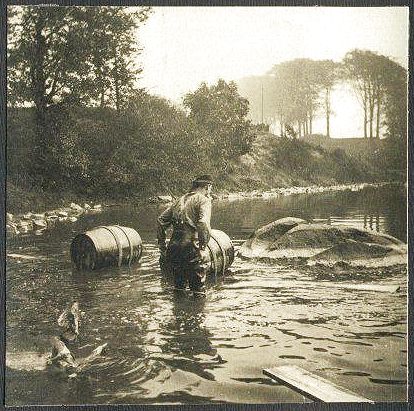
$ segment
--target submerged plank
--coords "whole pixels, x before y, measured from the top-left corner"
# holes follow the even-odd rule
[[[11,253],[7,254],[7,257],[14,258],[19,258],[21,259],[34,260],[39,258],[37,257],[26,255]]]
[[[392,285],[374,284],[360,284],[324,281],[319,282],[315,281],[314,282],[304,281],[294,281],[267,279],[261,279],[255,281],[255,285],[250,285],[248,278],[244,281],[238,282],[230,287],[234,289],[241,289],[248,285],[251,288],[266,289],[274,289],[296,287],[294,288],[305,287],[315,288],[319,287],[347,289],[352,290],[395,293],[401,290],[401,286],[396,284]]]
[[[328,286],[331,287],[348,289],[355,290],[366,291],[383,292],[387,292],[394,293],[400,290],[400,286],[396,285],[386,285],[364,284],[356,284],[342,283],[344,284],[338,283],[334,284],[329,282]]]
[[[316,401],[329,402],[368,402],[372,403],[373,401],[360,396],[333,383],[325,379],[296,366],[280,366],[269,369],[264,369],[263,373],[272,378],[285,384],[297,392],[306,396],[307,397]]]

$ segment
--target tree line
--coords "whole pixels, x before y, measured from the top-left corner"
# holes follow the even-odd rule
[[[151,193],[170,190],[182,190],[197,173],[211,172],[219,179],[224,179],[230,163],[249,150],[254,137],[253,128],[247,119],[248,101],[239,95],[235,83],[220,80],[214,85],[201,84],[197,90],[184,96],[183,107],[177,107],[165,99],[151,95],[136,85],[142,69],[137,62],[141,50],[137,30],[151,16],[151,7],[127,8],[110,6],[90,7],[50,7],[26,6],[9,8],[8,59],[8,161],[9,177],[19,185],[36,186],[49,190],[71,190],[75,192],[127,195],[137,193]]]
[[[266,75],[253,78],[247,78],[239,83],[244,95],[251,95],[257,109],[263,103],[258,101],[259,93],[265,91],[266,95],[266,115],[277,118],[280,124],[280,135],[293,134],[303,136],[313,134],[313,123],[315,116],[323,113],[326,125],[325,136],[330,137],[330,121],[332,113],[331,100],[332,91],[337,84],[346,83],[351,85],[360,103],[363,114],[364,138],[379,139],[381,128],[385,136],[406,139],[407,105],[407,72],[403,67],[388,57],[366,50],[355,49],[347,53],[341,63],[327,60],[296,59],[275,65]]]

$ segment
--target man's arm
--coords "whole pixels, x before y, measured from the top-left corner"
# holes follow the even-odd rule
[[[158,246],[161,252],[166,250],[166,230],[171,226],[172,222],[172,207],[170,206],[158,217],[157,222],[157,234]]]
[[[210,239],[211,231],[210,223],[211,215],[211,201],[208,197],[203,196],[200,202],[199,209],[199,213],[198,220],[196,223],[197,233],[198,231],[199,246],[201,250],[205,249]]]

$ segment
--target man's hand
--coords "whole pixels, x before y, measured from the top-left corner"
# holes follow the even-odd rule
[[[163,240],[158,239],[158,246],[160,253],[164,253],[165,254],[167,247],[167,245],[165,239]]]
[[[204,246],[203,248],[199,248],[200,258],[200,262],[201,260],[202,265],[204,265],[209,261],[208,256],[209,256],[209,252]]]
[[[166,248],[160,248],[160,252],[159,263],[161,269],[163,269],[165,267],[166,261]]]

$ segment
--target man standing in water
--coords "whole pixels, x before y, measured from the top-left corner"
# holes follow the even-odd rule
[[[206,264],[203,254],[210,238],[211,199],[212,179],[211,175],[201,175],[193,181],[191,190],[178,199],[159,216],[158,221],[157,238],[160,251],[160,262],[161,268],[165,267],[172,273],[176,289],[185,289],[188,281],[190,289],[195,292],[203,292],[206,278]],[[166,231],[171,225],[173,229],[172,235],[167,248],[166,243]]]

